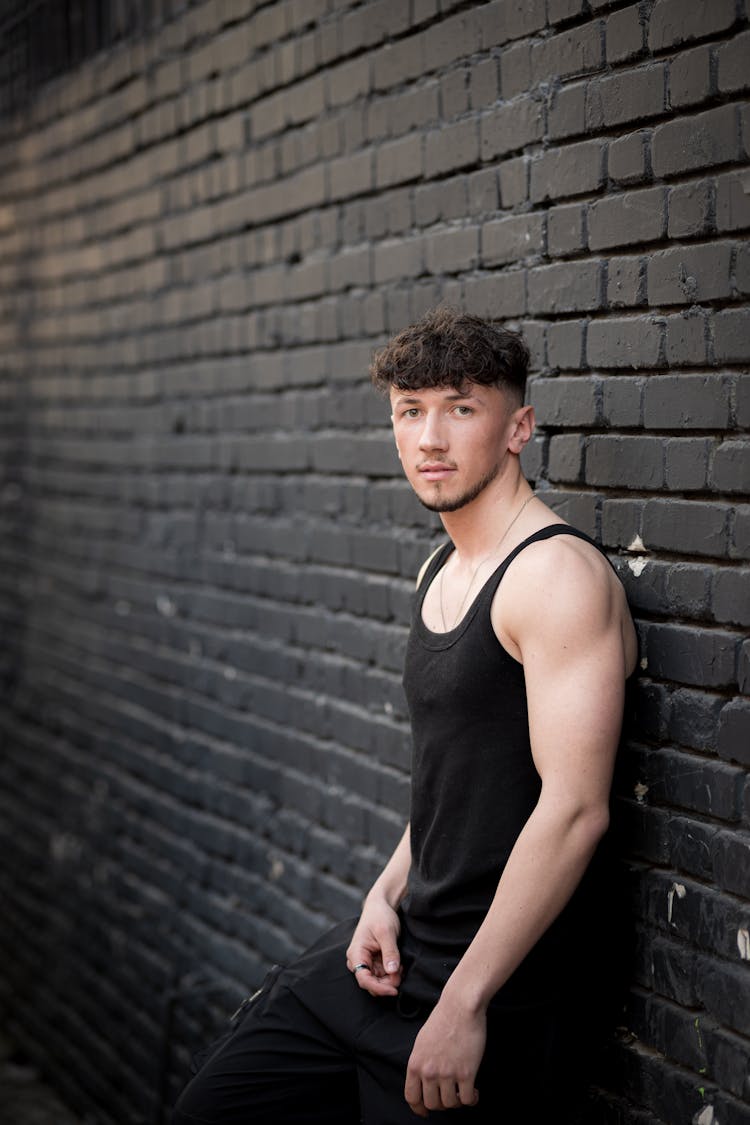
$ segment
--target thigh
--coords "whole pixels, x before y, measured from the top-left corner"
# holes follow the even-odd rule
[[[172,1125],[190,1125],[197,1122],[230,1125],[358,1125],[360,1117],[356,1070],[343,1045],[300,1003],[284,984],[282,972],[266,982],[259,995],[249,1004],[234,1027],[209,1052],[205,1062],[179,1098],[173,1114]]]

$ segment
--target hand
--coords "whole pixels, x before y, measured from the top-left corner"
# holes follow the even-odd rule
[[[484,1012],[468,1012],[456,1007],[443,997],[438,1003],[418,1034],[408,1063],[404,1097],[416,1115],[426,1117],[429,1110],[439,1110],[476,1105],[479,1097],[474,1082],[486,1046],[486,1017]]]
[[[401,965],[398,944],[400,925],[397,913],[384,898],[367,896],[361,916],[346,954],[347,966],[352,972],[357,965],[366,965],[354,974],[358,985],[374,996],[396,996],[401,982]]]

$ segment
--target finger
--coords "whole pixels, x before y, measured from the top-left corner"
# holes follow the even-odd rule
[[[394,974],[400,971],[400,957],[397,945],[393,941],[381,944],[380,957],[385,970],[389,974]]]
[[[441,1096],[440,1087],[437,1080],[427,1079],[423,1078],[422,1083],[422,1101],[425,1107],[429,1110],[440,1110],[445,1108],[442,1101]]]
[[[421,1117],[427,1117],[427,1110],[422,1097],[422,1083],[418,1076],[408,1067],[404,1093],[405,1099],[409,1105],[413,1113]]]
[[[368,968],[361,968],[353,975],[358,986],[374,996],[394,996],[398,994],[398,990],[388,977],[379,978]]]
[[[472,1106],[476,1105],[479,1099],[479,1092],[474,1086],[471,1080],[459,1081],[458,1088],[458,1092],[460,1100],[460,1104],[464,1106]]]
[[[441,1103],[433,1108],[458,1108],[461,1104],[458,1089],[454,1079],[440,1081],[438,1091],[438,1095]]]

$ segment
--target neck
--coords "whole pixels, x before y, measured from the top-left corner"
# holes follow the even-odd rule
[[[454,545],[459,561],[469,564],[492,551],[524,503],[533,492],[518,468],[512,479],[496,479],[471,503],[454,512],[441,513],[441,520]]]

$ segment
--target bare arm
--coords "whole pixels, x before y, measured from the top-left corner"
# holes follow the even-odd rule
[[[359,921],[346,954],[347,966],[352,972],[356,966],[364,965],[368,967],[357,971],[356,978],[358,985],[375,996],[396,995],[401,981],[401,969],[398,941],[400,926],[397,909],[405,893],[411,861],[409,830],[408,824],[398,844],[388,862],[366,897]]]
[[[485,1046],[487,1005],[570,899],[608,823],[608,798],[621,724],[626,671],[622,631],[622,606],[609,574],[576,550],[547,552],[552,566],[540,556],[528,568],[518,568],[503,594],[502,624],[522,657],[527,690],[532,755],[543,784],[539,800],[516,842],[488,912],[476,936],[446,984],[440,1000],[416,1040],[407,1075],[405,1096],[416,1113],[425,1117],[427,1109],[447,1108],[476,1101],[474,1080]]]

